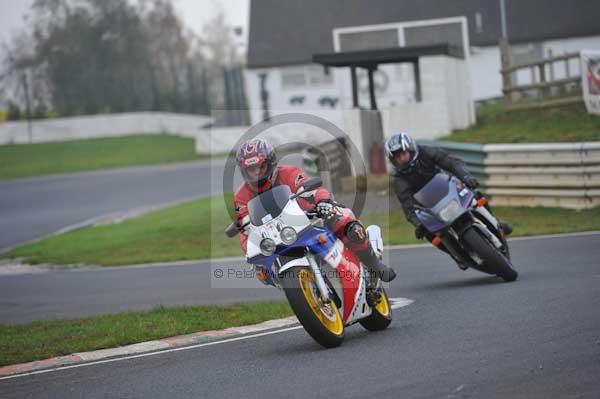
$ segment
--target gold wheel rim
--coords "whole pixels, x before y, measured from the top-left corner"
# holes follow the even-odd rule
[[[379,303],[375,306],[376,311],[381,315],[385,317],[389,316],[390,312],[390,308],[387,296],[384,292],[380,292],[380,299]]]
[[[342,319],[336,304],[332,301],[328,304],[323,304],[318,295],[318,290],[316,286],[313,273],[305,269],[301,269],[298,276],[301,289],[309,305],[320,322],[327,330],[336,335],[342,335],[344,327]]]

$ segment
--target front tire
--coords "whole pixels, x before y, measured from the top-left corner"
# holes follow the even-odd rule
[[[486,266],[491,269],[498,276],[502,278],[507,282],[511,282],[516,280],[519,274],[513,269],[511,264],[507,257],[504,255],[496,248],[475,228],[470,228],[463,234],[463,239],[470,248],[480,256]]]
[[[372,308],[372,313],[367,317],[358,321],[366,329],[370,331],[379,331],[384,329],[388,327],[392,320],[392,309],[386,291],[381,287],[380,294],[380,301],[377,305]]]
[[[315,277],[311,269],[306,267],[298,267],[284,272],[280,277],[281,284],[292,309],[300,322],[304,328],[313,339],[326,348],[332,348],[341,345],[344,339],[345,331],[343,320],[335,301],[332,299],[329,304],[323,303],[320,297],[318,289],[315,281]]]

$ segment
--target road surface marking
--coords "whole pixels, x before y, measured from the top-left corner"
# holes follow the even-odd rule
[[[415,301],[414,300],[406,298],[389,298],[390,303],[392,309],[396,309],[404,307],[409,305],[413,303]]]

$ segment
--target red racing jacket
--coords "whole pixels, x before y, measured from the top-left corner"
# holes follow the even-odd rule
[[[288,165],[277,166],[269,183],[268,181],[258,192],[256,187],[243,182],[234,195],[234,204],[236,213],[237,221],[240,226],[246,224],[249,220],[247,205],[250,200],[259,194],[279,185],[288,185],[294,194],[302,187],[304,183],[309,177],[300,167]],[[329,191],[321,187],[309,193],[309,195],[298,197],[298,203],[303,210],[312,210],[318,202],[325,200],[334,200],[333,196]],[[248,237],[247,231],[243,230],[240,233],[240,245],[245,253]]]

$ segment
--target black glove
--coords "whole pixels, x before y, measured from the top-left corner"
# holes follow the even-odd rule
[[[332,217],[336,214],[335,205],[332,203],[328,201],[320,201],[316,206],[316,211],[318,215],[318,217],[322,218],[326,220],[331,218]]]
[[[465,185],[471,190],[472,190],[476,189],[479,185],[479,183],[475,177],[468,175],[470,176],[466,176],[464,180]]]
[[[417,226],[415,230],[415,237],[420,240],[421,239],[425,236],[426,230],[424,226],[424,225],[421,224]]]

